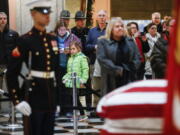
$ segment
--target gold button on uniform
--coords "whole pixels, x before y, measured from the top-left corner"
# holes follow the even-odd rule
[[[40,32],[39,34],[42,35],[44,33]]]
[[[45,38],[43,38],[43,41],[46,42],[48,40]]]
[[[16,90],[14,89],[11,91],[14,93],[16,93]]]
[[[46,43],[43,45],[46,47],[48,47],[48,44]]]
[[[46,49],[46,52],[49,53],[51,51],[48,49]]]
[[[47,61],[47,65],[50,65],[50,61]]]
[[[13,96],[16,98],[17,98],[17,95]]]
[[[52,69],[48,66],[47,69],[49,71]]]
[[[49,55],[47,55],[48,60],[51,56]]]
[[[32,86],[35,86],[35,82],[32,82]]]
[[[39,52],[37,52],[34,54],[38,56],[39,54]]]
[[[19,102],[19,100],[16,100],[17,105]]]

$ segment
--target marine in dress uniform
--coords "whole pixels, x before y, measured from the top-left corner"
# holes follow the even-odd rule
[[[54,80],[58,81],[58,74],[57,69],[59,61],[58,58],[58,52],[57,43],[54,37],[46,32],[45,27],[50,22],[49,15],[51,10],[49,1],[42,0],[40,1],[34,1],[27,6],[31,6],[31,13],[34,23],[33,28],[27,33],[23,35],[18,39],[17,44],[17,48],[13,50],[13,53],[19,55],[13,55],[10,65],[8,67],[7,75],[7,79],[8,89],[16,109],[23,113],[27,117],[28,115],[29,121],[24,121],[24,127],[25,135],[53,135],[54,123],[54,119],[55,119],[54,115],[56,107],[56,89],[54,85]],[[31,80],[31,88],[25,91],[25,95],[28,95],[28,101],[25,101],[25,96],[20,99],[19,94],[20,89],[19,87],[18,76],[21,70],[21,67],[23,60],[29,68],[30,73],[29,73]],[[29,131],[25,130],[29,128]]]

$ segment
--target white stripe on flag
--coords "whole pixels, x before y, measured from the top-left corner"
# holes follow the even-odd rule
[[[105,119],[105,123],[102,127],[102,129],[107,131],[111,133],[137,133],[135,134],[140,133],[148,133],[146,134],[155,133],[162,133],[162,129],[163,119],[161,118],[131,118],[133,119],[129,119],[115,120]]]
[[[101,99],[98,104],[97,108],[97,112],[100,112],[98,113],[102,112],[102,106],[106,105],[106,102],[108,99],[113,97],[114,98],[113,96],[122,94],[124,92],[128,90],[133,88],[148,87],[162,87],[162,88],[167,86],[167,80],[141,80],[143,81],[139,81],[132,83],[129,84],[119,88],[113,91],[102,98]],[[162,94],[162,96],[166,97],[165,96],[167,95],[163,94],[165,95]],[[114,102],[117,102],[119,99],[119,97],[118,100],[116,99],[117,101]],[[165,98],[164,100],[166,100]]]
[[[136,104],[162,104],[166,103],[167,97],[167,93],[163,92],[132,92],[130,93],[122,93],[118,95],[114,95],[113,98],[110,98],[104,102],[103,106],[107,106],[122,105],[126,105],[131,104],[129,105]]]

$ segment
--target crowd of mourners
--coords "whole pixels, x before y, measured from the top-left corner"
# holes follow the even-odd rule
[[[78,105],[80,106],[95,107],[102,96],[119,87],[134,81],[146,79],[159,79],[165,77],[167,51],[169,43],[169,33],[174,20],[169,16],[165,16],[163,20],[159,12],[152,13],[152,20],[148,25],[144,27],[144,31],[140,31],[137,22],[129,22],[125,24],[121,17],[114,17],[107,21],[107,13],[105,10],[101,10],[96,13],[97,26],[92,28],[86,28],[85,23],[86,19],[85,14],[81,11],[77,11],[74,18],[76,26],[70,29],[69,24],[71,16],[69,10],[63,10],[60,15],[60,19],[57,23],[54,30],[50,34],[55,35],[58,44],[59,56],[59,62],[60,80],[58,85],[59,93],[58,103],[61,107],[60,115],[72,116],[72,107],[68,108],[67,106],[72,106],[72,89],[73,85],[71,76],[73,72],[77,72],[77,81],[76,86],[78,89]],[[3,70],[8,63],[8,57],[11,51],[15,48],[15,44],[18,34],[7,27],[7,16],[4,12],[0,12],[0,40],[1,44],[0,49],[0,69]],[[80,112],[82,119],[87,119],[87,111],[81,109]],[[0,87],[2,87],[2,76],[0,79]]]

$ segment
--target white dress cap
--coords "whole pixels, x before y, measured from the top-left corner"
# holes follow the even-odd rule
[[[32,9],[36,7],[51,7],[51,0],[36,0],[29,2],[25,5],[28,7],[30,8],[28,9]]]
[[[48,14],[51,13],[51,0],[36,0],[29,2],[25,5],[28,6],[30,10],[35,10],[44,14]]]

